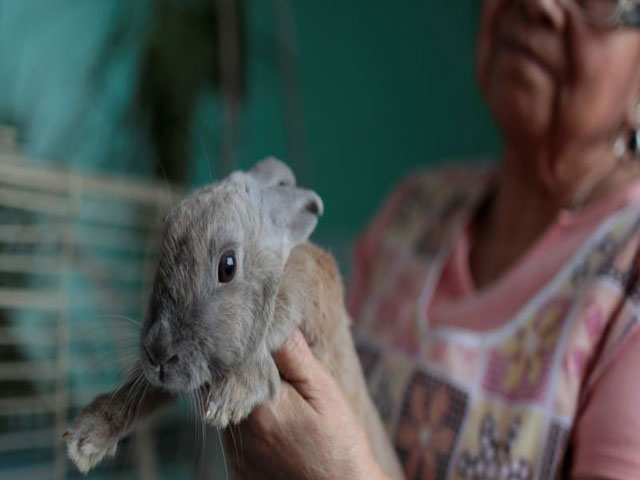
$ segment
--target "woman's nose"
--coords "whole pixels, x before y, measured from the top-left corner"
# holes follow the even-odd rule
[[[557,30],[561,30],[565,27],[567,12],[562,0],[515,0],[520,7],[523,13],[533,21],[542,22],[549,27]]]

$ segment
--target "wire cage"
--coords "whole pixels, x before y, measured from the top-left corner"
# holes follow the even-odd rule
[[[13,130],[4,128],[0,135],[0,479],[59,479],[80,477],[67,459],[62,436],[72,416],[98,393],[112,390],[122,381],[135,355],[140,320],[145,308],[159,248],[161,219],[179,192],[165,185],[120,178],[90,176],[27,162],[15,143]],[[113,478],[193,478],[193,470],[175,454],[182,450],[194,451],[186,439],[195,437],[192,424],[183,421],[183,410],[174,410],[138,429],[133,439],[125,442],[116,458],[90,474],[90,478]],[[171,451],[171,455],[160,455],[161,451]]]

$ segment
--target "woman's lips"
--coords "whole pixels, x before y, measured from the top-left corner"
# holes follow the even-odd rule
[[[502,38],[500,41],[501,46],[507,51],[516,55],[527,61],[535,64],[540,68],[553,75],[555,71],[550,62],[543,56],[539,54],[529,45],[525,42],[510,38]]]

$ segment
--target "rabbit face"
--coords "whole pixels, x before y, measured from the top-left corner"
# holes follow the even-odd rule
[[[166,218],[161,255],[141,336],[141,354],[144,373],[150,382],[173,392],[189,391],[207,384],[218,385],[227,375],[246,363],[249,358],[265,349],[265,339],[271,319],[279,283],[289,251],[296,245],[306,240],[314,229],[322,212],[322,201],[314,192],[297,188],[293,175],[286,165],[274,159],[266,159],[248,172],[236,172],[219,182],[201,189],[183,201]]]

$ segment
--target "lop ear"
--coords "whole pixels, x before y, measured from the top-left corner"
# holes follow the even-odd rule
[[[274,227],[282,234],[286,246],[291,248],[307,240],[314,230],[323,211],[324,207],[321,198],[313,191],[299,188],[281,187],[271,188],[267,193]]]
[[[267,188],[277,186],[287,186],[294,187],[296,184],[296,179],[291,169],[283,162],[273,157],[267,157],[259,162],[247,173],[257,180],[260,185]]]

